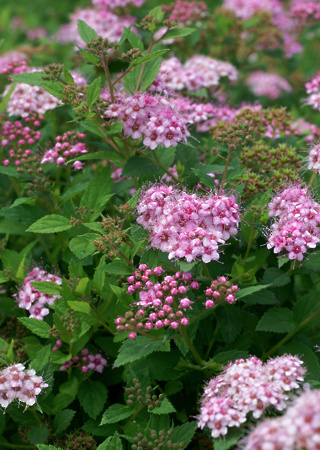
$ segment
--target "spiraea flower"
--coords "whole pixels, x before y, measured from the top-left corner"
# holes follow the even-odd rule
[[[308,170],[312,170],[319,174],[320,174],[320,144],[318,143],[311,146],[307,159],[308,161],[308,167],[307,165]]]
[[[218,86],[221,78],[226,77],[231,81],[236,81],[238,76],[236,68],[231,64],[227,62],[217,60],[207,56],[201,55],[197,55],[190,58],[183,66],[176,56],[162,62],[159,72],[158,78],[170,88],[174,90],[181,90],[185,89],[189,91],[196,91],[204,87],[207,88],[212,88]]]
[[[31,283],[37,281],[47,281],[55,283],[58,285],[62,285],[62,279],[56,275],[50,274],[36,266],[35,268],[31,270],[23,281],[23,283],[15,297],[19,307],[28,311],[31,318],[35,318],[41,320],[47,315],[49,314],[49,309],[46,307],[54,304],[57,298],[62,297],[59,295],[50,295],[42,293],[37,289],[33,287]]]
[[[188,121],[181,112],[182,111],[169,100],[159,95],[152,95],[147,93],[130,96],[125,95],[117,95],[115,103],[109,105],[105,111],[105,117],[112,119],[112,118],[123,121],[123,132],[125,136],[129,136],[135,139],[141,139],[145,147],[149,148],[153,150],[158,147],[163,146],[167,148],[171,146],[177,146],[179,142],[186,142],[187,138],[190,134],[187,128]]]
[[[288,392],[298,388],[300,383],[304,380],[306,369],[302,366],[303,362],[298,357],[289,355],[284,355],[270,360],[264,364],[256,357],[238,360],[225,366],[221,374],[211,379],[205,388],[201,403],[200,412],[198,419],[198,426],[203,429],[206,425],[210,430],[213,438],[226,435],[229,427],[239,427],[247,420],[247,416],[250,412],[255,419],[260,418],[266,409],[272,407],[279,412],[286,408],[288,399]]]
[[[320,205],[311,197],[306,188],[297,184],[284,189],[273,198],[269,205],[269,217],[275,219],[269,230],[267,248],[269,249],[273,248],[275,254],[282,253],[291,260],[302,261],[306,252],[311,248],[312,250],[320,241]]]
[[[240,219],[239,212],[239,206],[234,195],[227,196],[223,193],[208,194],[203,196],[188,193],[182,190],[164,185],[155,185],[141,193],[137,209],[138,216],[137,221],[143,228],[149,231],[149,238],[152,247],[169,253],[169,259],[185,258],[188,263],[201,258],[203,262],[217,261],[219,257],[219,246],[223,244],[232,236],[237,234]]]
[[[280,97],[283,92],[289,92],[293,91],[291,87],[287,80],[276,73],[268,73],[261,71],[255,71],[247,78],[246,83],[254,94],[258,96],[265,96],[271,99],[276,99]]]
[[[298,449],[318,450],[320,445],[320,430],[319,426],[320,418],[320,391],[307,389],[306,391],[296,398],[283,416],[276,418],[264,421],[254,429],[245,440],[246,442],[245,450],[275,450],[279,449],[292,450]]]
[[[83,348],[79,356],[77,355],[73,356],[71,359],[60,366],[60,371],[67,371],[70,367],[74,366],[80,369],[82,373],[87,373],[91,371],[95,371],[99,373],[102,373],[107,363],[107,359],[102,356],[101,352],[94,354],[86,348]],[[58,350],[62,344],[62,340],[58,339],[55,346],[52,350]]]
[[[139,7],[143,4],[145,0],[92,0],[92,5],[102,10],[104,9],[109,10],[113,10],[120,7],[124,7],[131,4],[132,6]]]
[[[35,370],[32,369],[26,370],[24,365],[19,363],[8,367],[0,371],[0,406],[6,409],[16,398],[20,403],[25,403],[26,407],[34,405],[37,401],[37,396],[41,393],[44,388],[48,387],[48,383],[44,383],[42,376],[37,376]]]
[[[306,104],[310,106],[314,109],[316,110],[320,110],[320,74],[316,74],[310,81],[305,84],[306,92],[308,96],[306,100]]]
[[[84,141],[82,143],[86,136],[84,133],[76,132],[69,131],[60,136],[57,136],[55,140],[56,140],[54,147],[46,151],[41,160],[41,164],[49,163],[55,163],[59,166],[65,165],[68,160],[73,159],[78,155],[88,153],[88,150],[86,150]],[[83,168],[81,161],[74,161],[72,165],[76,171]]]
[[[210,286],[205,292],[207,298],[204,304],[207,309],[211,308],[219,302],[224,300],[231,304],[235,302],[236,300],[235,294],[239,289],[237,285],[232,285],[226,276],[222,276],[213,281]]]
[[[185,314],[192,306],[193,302],[188,298],[188,292],[199,288],[199,283],[193,279],[191,273],[176,272],[173,276],[166,276],[162,277],[164,270],[159,266],[155,268],[151,269],[145,264],[141,264],[137,270],[127,280],[128,285],[127,292],[132,295],[137,294],[138,299],[131,306],[132,309],[126,313],[124,317],[119,317],[115,320],[118,332],[129,331],[129,339],[135,339],[138,332],[147,332],[153,329],[160,329],[166,327],[173,329],[188,325],[189,321]]]

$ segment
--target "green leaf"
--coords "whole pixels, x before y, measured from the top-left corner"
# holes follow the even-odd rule
[[[261,17],[252,17],[242,22],[242,25],[244,29],[248,29],[249,28],[254,27],[260,23],[262,19]]]
[[[157,340],[151,339],[147,337],[142,336],[138,336],[135,340],[128,339],[123,343],[118,356],[114,363],[114,367],[119,367],[128,363],[131,363],[140,359],[147,356],[153,352],[160,350],[164,343],[162,340]]]
[[[233,449],[235,445],[241,438],[244,434],[244,431],[234,427],[228,431],[228,434],[222,438],[216,438],[212,440],[214,447],[215,450],[226,450]]]
[[[68,301],[68,303],[71,309],[78,312],[84,312],[82,313],[90,314],[91,310],[89,303],[82,301]]]
[[[90,233],[73,238],[69,243],[69,247],[72,252],[77,256],[77,258],[81,260],[92,254],[96,252],[97,250],[96,246],[94,245],[94,241],[99,235],[91,233],[89,234]]]
[[[83,20],[79,19],[78,22],[78,32],[82,40],[86,43],[87,43],[93,38],[97,38],[98,36],[97,32],[84,22]]]
[[[148,16],[152,16],[155,20],[156,18],[159,23],[161,23],[163,21],[164,17],[164,13],[161,7],[162,6],[155,6],[148,14]]]
[[[53,282],[45,281],[34,281],[36,282],[31,282],[31,284],[34,288],[39,290],[41,292],[48,295],[60,295],[61,293],[61,286]]]
[[[173,406],[167,398],[164,398],[162,401],[160,406],[158,407],[153,408],[150,412],[150,413],[155,414],[168,414],[176,412],[175,408]]]
[[[130,68],[134,68],[140,65],[159,57],[164,55],[170,50],[168,49],[162,49],[164,50],[159,50],[152,53],[148,55],[146,55],[140,58],[138,58],[132,61],[129,66]]]
[[[64,69],[64,75],[65,81],[69,84],[73,84],[75,83],[72,75],[65,66]]]
[[[69,230],[72,226],[69,221],[66,217],[59,215],[54,214],[48,215],[43,217],[32,224],[26,231],[43,234],[48,233],[55,233],[64,231]]]
[[[33,318],[21,318],[21,317],[17,319],[33,333],[40,337],[47,338],[49,337],[50,326],[45,322],[41,320]]]
[[[124,26],[123,27],[123,34],[119,42],[119,47],[120,47],[124,44],[128,37],[131,30],[131,28],[133,24],[131,24],[128,28]]]
[[[270,304],[270,305],[279,303],[279,300],[278,300],[273,292],[269,290],[262,290],[264,291],[259,291],[252,294],[248,295],[241,300],[248,304],[253,304],[251,305],[257,304],[261,304],[265,305]]]
[[[114,436],[109,437],[97,447],[97,450],[122,450],[123,448],[121,440],[119,435],[116,431],[114,435]]]
[[[123,129],[123,125],[121,121],[117,121],[112,124],[110,128],[106,133],[108,135],[112,135],[116,134],[121,133]]]
[[[11,86],[8,91],[2,99],[0,103],[0,114],[2,114],[3,113],[10,98],[14,90],[17,85],[17,82],[13,82]],[[17,174],[16,170],[15,168],[15,171]]]
[[[309,255],[308,254],[308,259],[304,259],[302,263],[302,267],[307,268],[305,269],[311,270],[316,272],[320,272],[320,252],[317,252],[317,253]]]
[[[100,59],[96,55],[92,55],[94,54],[88,52],[81,48],[82,47],[77,46],[77,47],[82,55],[83,55],[88,62],[92,64],[96,64],[100,63]]]
[[[46,73],[42,71],[38,71],[40,72],[25,73],[10,75],[10,79],[11,78],[18,82],[23,83],[30,85],[34,85],[41,86],[41,85],[43,81],[42,76]]]
[[[118,404],[114,404],[108,408],[103,414],[102,419],[100,425],[115,423],[116,423],[129,417],[134,413],[133,409],[126,405]]]
[[[274,307],[269,310],[263,315],[258,324],[256,330],[259,331],[265,331],[270,332],[281,333],[292,332],[298,327],[293,318],[293,311],[287,308],[281,307]]]
[[[101,77],[98,77],[92,82],[88,88],[86,95],[87,104],[89,108],[95,103],[96,103],[99,98],[100,94],[101,86]]]
[[[148,62],[145,67],[145,72],[144,70],[142,82],[140,88],[142,91],[146,91],[156,78],[159,72],[159,70],[163,60],[164,59],[160,57],[156,59]]]
[[[62,100],[64,96],[64,92],[65,86],[63,83],[59,82],[42,81],[41,86],[42,87],[50,94],[55,97],[61,100]]]
[[[219,326],[221,330],[223,337],[227,343],[231,343],[240,333],[242,329],[242,321],[240,312],[235,305],[225,304],[220,307],[216,311]]]
[[[257,285],[253,286],[248,286],[250,287],[240,289],[236,294],[236,298],[239,299],[243,298],[254,293],[267,288],[270,286],[268,285]]]
[[[133,48],[137,48],[141,50],[143,53],[144,49],[144,45],[143,42],[139,36],[138,36],[130,30],[127,36],[127,38]]]
[[[299,323],[303,321],[309,317],[318,310],[320,306],[319,301],[320,295],[320,291],[318,290],[309,293],[300,298],[297,302],[293,307],[293,311],[295,322]],[[319,320],[318,317],[315,317],[316,324]],[[311,325],[315,322],[314,321],[310,321]]]
[[[33,368],[36,372],[41,371],[48,362],[49,360],[51,350],[51,346],[50,344],[46,346],[44,346],[37,352],[36,357],[32,359],[31,364],[31,368]]]
[[[173,39],[190,35],[191,34],[195,31],[197,31],[193,28],[175,28],[171,29],[164,35],[163,39]]]
[[[43,444],[47,439],[49,435],[49,430],[47,426],[36,426],[31,428],[28,434],[28,438],[31,443],[36,445],[37,444]]]
[[[102,382],[89,380],[82,383],[79,388],[78,397],[81,405],[85,411],[91,418],[96,419],[99,414],[102,410],[105,403],[107,399],[108,394],[108,390]]]
[[[140,156],[133,156],[128,159],[126,164],[123,169],[122,174],[123,177],[131,177],[135,176],[139,177],[143,176],[147,176],[156,172],[160,169],[156,164],[151,162],[145,158]]]
[[[59,434],[63,432],[67,429],[71,422],[76,412],[76,411],[70,409],[66,409],[64,410],[59,412],[56,416],[53,421],[53,429],[56,434]]]
[[[129,275],[133,273],[134,268],[133,268],[127,264],[119,261],[115,261],[115,262],[104,265],[103,265],[98,269],[114,275]]]
[[[290,276],[288,275],[284,272],[274,267],[271,267],[266,270],[263,277],[263,282],[269,285],[270,286],[274,286],[279,287],[284,286],[290,283]]]
[[[88,186],[84,193],[80,203],[80,206],[86,207],[89,211],[94,209],[94,214],[90,216],[90,222],[92,222],[98,217],[113,194],[110,194],[111,190],[112,183],[111,172],[111,167],[106,167],[99,166],[94,175],[94,177]]]
[[[293,355],[297,355],[304,361],[305,365],[308,369],[306,377],[310,380],[319,380],[320,372],[320,365],[318,357],[315,354],[313,350],[309,347],[299,342],[290,342],[284,345],[280,350],[280,354],[284,353],[288,353]]]
[[[181,442],[185,443],[183,447],[179,447],[177,448],[183,449],[187,447],[190,443],[194,435],[198,425],[196,421],[192,421],[194,422],[188,422],[180,426],[174,428],[172,435],[170,437],[171,442],[174,444],[180,444]]]
[[[50,445],[40,444],[38,446],[37,444],[37,449],[40,450],[63,450],[60,447],[58,448],[54,446]]]

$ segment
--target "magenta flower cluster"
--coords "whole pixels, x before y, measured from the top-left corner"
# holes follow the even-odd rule
[[[55,283],[58,285],[62,285],[62,279],[56,275],[50,274],[36,266],[35,268],[31,270],[23,281],[18,293],[14,295],[19,307],[28,311],[31,318],[43,320],[44,316],[49,315],[49,310],[46,306],[53,305],[57,299],[61,297],[60,295],[51,295],[45,294],[33,287],[31,283],[37,281],[47,281]]]
[[[320,391],[308,389],[298,397],[294,399],[293,403],[288,409],[284,415],[280,417],[263,421],[253,432],[251,432],[246,440],[245,450],[275,450],[279,449],[290,450],[300,449],[317,450],[320,448]]]
[[[189,319],[185,316],[185,312],[190,309],[193,302],[188,297],[188,291],[198,289],[200,284],[193,279],[190,273],[177,272],[172,276],[165,276],[161,282],[159,279],[164,271],[160,266],[152,269],[145,264],[140,264],[139,269],[134,272],[127,280],[128,285],[127,292],[132,295],[138,293],[139,300],[131,304],[132,310],[127,312],[124,317],[118,317],[115,321],[118,332],[130,331],[129,336],[130,339],[135,339],[138,332],[147,332],[153,329],[160,329],[165,327],[169,327],[175,329],[189,324]]]
[[[76,355],[71,358],[71,359],[60,366],[60,371],[67,371],[70,367],[74,366],[80,369],[82,373],[86,373],[91,371],[95,371],[99,373],[102,373],[107,363],[107,359],[106,359],[99,353],[95,354],[95,355],[86,348],[81,351],[80,356]],[[58,339],[53,349],[54,351],[59,349],[61,347],[62,343],[61,339]]]
[[[179,109],[172,104],[169,100],[159,95],[143,94],[137,94],[130,96],[118,94],[115,102],[108,107],[105,112],[105,116],[111,119],[115,118],[123,122],[123,132],[125,136],[129,136],[135,139],[141,139],[146,147],[153,150],[160,146],[168,147],[173,146],[177,146],[179,142],[186,142],[187,138],[190,134],[187,128],[187,122]]]
[[[181,63],[176,57],[172,57],[162,62],[159,72],[158,78],[170,88],[176,90],[181,90],[185,89],[189,91],[196,91],[202,88],[212,88],[218,86],[221,77],[227,77],[231,81],[236,81],[238,77],[238,73],[235,67],[231,64],[227,62],[217,60],[207,56],[201,55],[197,55],[190,58],[183,66]]]
[[[86,134],[79,132],[68,131],[62,135],[56,137],[54,147],[46,151],[41,160],[41,164],[50,163],[55,163],[59,166],[65,165],[68,160],[73,159],[78,155],[84,154],[88,152],[85,147],[85,143],[80,141],[85,140]],[[79,161],[74,161],[72,165],[75,170],[83,169],[83,164]]]
[[[269,73],[261,71],[255,71],[250,74],[246,81],[246,83],[252,92],[257,96],[265,96],[273,100],[279,98],[283,92],[289,92],[293,91],[291,87],[287,80],[276,73]]]
[[[207,17],[207,5],[202,1],[194,1],[176,0],[168,5],[162,5],[163,10],[170,13],[169,19],[177,23],[181,23],[189,25],[202,18]]]
[[[128,5],[132,5],[136,7],[141,7],[145,0],[96,0],[92,0],[92,5],[95,6],[100,9],[113,10],[117,8],[123,8]]]
[[[174,187],[162,184],[154,185],[141,193],[136,210],[138,215],[137,222],[145,229],[149,231],[149,238],[152,247],[169,253],[169,259],[178,258],[185,258],[188,263],[200,258],[206,263],[219,260],[219,246],[224,244],[232,236],[237,234],[240,219],[239,212],[239,206],[234,195],[227,196],[223,192],[203,195],[191,194]]]
[[[18,363],[20,364],[15,364],[4,369],[0,372],[0,406],[5,408],[16,399],[20,402],[26,404],[26,407],[31,406],[35,404],[38,396],[44,388],[48,387],[48,383],[44,383],[42,376],[37,376],[35,370],[32,369],[26,370],[24,364]]]
[[[0,139],[2,148],[8,152],[9,159],[4,156],[3,165],[8,166],[12,161],[17,167],[21,165],[21,159],[23,158],[27,159],[32,153],[30,147],[41,139],[41,131],[33,129],[40,126],[43,116],[32,116],[26,118],[25,121],[29,124],[25,126],[22,122],[17,120],[13,122],[7,121],[4,122],[0,131]]]
[[[269,210],[269,217],[275,218],[271,226],[268,238],[267,249],[273,248],[275,254],[282,253],[291,260],[295,260],[302,261],[306,252],[310,248],[314,249],[320,241],[320,206],[309,194],[307,188],[297,184],[288,188],[284,188],[283,191],[277,194],[268,205]]]
[[[232,285],[226,276],[222,276],[213,281],[208,289],[206,289],[205,293],[208,298],[206,300],[204,304],[207,309],[211,308],[218,303],[222,301],[226,301],[230,304],[234,303],[236,300],[235,294],[239,289],[237,285]]]
[[[310,81],[305,84],[306,92],[308,95],[306,102],[306,103],[314,109],[320,111],[320,74],[316,74]]]
[[[301,24],[302,21],[302,25],[308,20],[312,21],[316,21],[320,19],[320,4],[315,0],[296,0],[291,7],[290,13],[293,18],[298,19]]]
[[[312,170],[319,174],[320,174],[320,144],[318,143],[311,146],[307,159],[308,159],[308,167],[307,165],[308,170]]]
[[[240,359],[228,364],[223,370],[221,374],[211,379],[205,388],[201,403],[198,425],[203,429],[206,425],[210,430],[213,438],[226,435],[230,427],[239,427],[247,420],[247,416],[250,412],[255,419],[260,418],[267,408],[273,407],[278,411],[286,409],[289,391],[299,388],[299,382],[303,382],[306,369],[302,367],[303,363],[297,356],[284,355],[269,360],[265,365],[261,360],[254,356],[247,359]]]

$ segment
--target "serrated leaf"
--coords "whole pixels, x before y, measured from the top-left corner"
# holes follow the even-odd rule
[[[274,307],[266,312],[262,317],[259,322],[256,329],[258,331],[265,331],[269,332],[282,333],[291,332],[297,328],[297,324],[295,322],[293,318],[293,313],[290,309],[282,307]]]
[[[140,65],[159,57],[165,55],[169,50],[170,49],[166,49],[162,50],[159,50],[152,53],[148,55],[146,55],[140,58],[138,58],[132,61],[129,66],[130,68],[134,68]]]
[[[0,103],[0,113],[1,115],[4,111],[15,88],[17,86],[17,82],[14,82],[9,89],[2,99]]]
[[[49,430],[47,426],[37,426],[31,428],[28,434],[28,438],[31,443],[34,444],[43,444],[47,439],[49,435]]]
[[[42,86],[41,85],[43,81],[42,76],[46,74],[45,73],[44,71],[38,71],[40,72],[36,72],[16,74],[10,75],[11,76],[9,77],[18,82],[23,83],[30,85]]]
[[[279,287],[287,285],[290,281],[290,276],[286,274],[286,273],[274,267],[271,267],[266,270],[263,277],[263,282],[269,285],[270,286],[275,286]]]
[[[119,435],[116,431],[114,435],[114,436],[109,437],[102,443],[97,447],[97,450],[122,450],[123,448],[121,440]]]
[[[101,88],[101,77],[98,77],[92,82],[88,88],[86,95],[86,98],[87,104],[89,108],[99,99]]]
[[[236,298],[239,299],[243,298],[256,292],[260,291],[269,287],[269,285],[265,284],[267,285],[262,285],[248,286],[250,287],[240,289],[236,294]]]
[[[32,359],[31,364],[31,368],[33,368],[36,372],[41,371],[48,362],[49,360],[51,350],[51,346],[50,344],[46,346],[44,346],[37,352],[36,357]]]
[[[26,231],[31,232],[44,234],[47,233],[55,233],[65,231],[73,227],[72,226],[69,221],[66,217],[59,215],[54,214],[48,215],[43,217],[32,224]]]
[[[171,29],[164,35],[163,39],[173,39],[190,35],[191,34],[195,31],[197,31],[193,28],[175,28]]]
[[[217,450],[227,450],[235,448],[234,446],[241,438],[244,434],[244,431],[234,427],[234,428],[230,429],[227,435],[222,438],[217,438],[213,439],[214,449]]]
[[[56,434],[59,434],[66,430],[70,424],[76,412],[70,409],[66,409],[64,410],[59,412],[56,416],[53,421],[53,429]]]
[[[92,254],[96,252],[97,250],[96,246],[94,245],[94,241],[99,235],[91,233],[92,234],[88,233],[74,238],[69,242],[69,247],[72,252],[81,260]]]
[[[131,28],[133,24],[131,24],[128,28],[124,26],[123,27],[123,34],[119,42],[119,47],[121,47],[125,42],[126,41],[131,30]]]
[[[79,206],[85,206],[89,210],[94,209],[94,214],[90,218],[90,222],[93,222],[99,215],[102,210],[113,194],[110,194],[111,189],[112,185],[111,170],[110,166],[106,168],[99,166],[94,175],[94,177],[88,186],[84,193]]]
[[[143,74],[143,77],[140,89],[144,92],[145,91],[149,88],[156,78],[159,72],[160,67],[164,58],[160,57],[156,59],[148,62],[147,64],[146,62],[145,70]]]
[[[62,450],[59,446],[58,448],[56,447],[51,445],[39,444],[38,446],[37,444],[37,449],[40,450]]]
[[[96,55],[92,55],[94,54],[88,52],[81,48],[82,47],[77,46],[80,52],[85,58],[89,63],[94,64],[100,63],[100,59]]]
[[[63,83],[59,82],[42,81],[41,86],[46,91],[53,96],[61,100],[62,100],[64,96],[64,92],[65,86]]]
[[[78,312],[82,312],[86,314],[90,314],[91,310],[90,304],[83,301],[68,301],[68,303],[71,309]]]
[[[65,66],[64,69],[64,75],[65,81],[69,84],[73,84],[75,83],[72,75]]]
[[[148,16],[151,16],[156,19],[160,24],[163,21],[164,17],[164,13],[161,7],[162,6],[156,6],[156,7],[149,11]]]
[[[123,169],[122,174],[123,177],[131,177],[136,176],[138,177],[147,176],[156,172],[160,169],[156,164],[151,162],[145,158],[138,156],[133,156],[128,159],[126,164]]]
[[[268,290],[263,290],[251,294],[243,298],[244,299],[241,300],[247,304],[255,305],[253,304],[272,305],[279,303],[275,295],[272,291]]]
[[[119,404],[115,404],[111,406],[103,413],[102,419],[100,425],[116,423],[120,421],[130,417],[134,412],[134,410],[128,406],[126,405]]]
[[[153,408],[150,412],[152,414],[169,414],[177,411],[175,409],[173,406],[167,398],[164,398],[162,401],[160,406],[158,407]]]
[[[105,403],[107,399],[108,394],[108,390],[102,382],[96,381],[85,381],[79,386],[78,397],[81,405],[85,411],[91,418],[96,419],[99,414],[102,410]]]
[[[110,128],[106,133],[108,135],[112,135],[116,134],[121,133],[123,129],[123,125],[121,121],[117,121],[112,124]]]
[[[192,422],[188,422],[180,426],[174,428],[172,435],[170,437],[171,442],[174,444],[180,444],[181,442],[185,443],[183,447],[178,448],[183,449],[187,447],[191,441],[194,435],[198,425],[196,421]]]
[[[129,275],[133,273],[134,268],[125,263],[119,261],[115,261],[115,262],[104,265],[103,265],[98,269],[105,272],[116,275]]]
[[[233,305],[226,304],[218,308],[216,312],[219,326],[222,334],[226,342],[229,343],[233,341],[240,333],[242,329],[242,323],[240,311]]]
[[[78,32],[82,40],[86,43],[87,43],[93,38],[97,38],[98,36],[97,32],[88,25],[83,20],[79,19],[78,20]]]
[[[128,363],[136,361],[142,358],[147,356],[155,351],[159,351],[164,344],[163,340],[156,340],[143,336],[138,336],[135,340],[128,339],[123,343],[118,356],[114,363],[114,367],[119,367]]]
[[[144,50],[144,46],[143,42],[139,36],[138,36],[130,30],[128,34],[127,33],[127,38],[133,48],[137,48],[141,50],[142,53]]]
[[[45,281],[35,281],[30,284],[36,289],[45,294],[50,295],[60,295],[61,293],[62,287],[57,284],[53,282]]]
[[[21,317],[17,319],[33,333],[40,337],[47,338],[49,337],[50,326],[45,322],[41,320],[33,318],[27,318]]]

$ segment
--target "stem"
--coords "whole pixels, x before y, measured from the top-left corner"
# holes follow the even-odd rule
[[[41,419],[39,417],[37,413],[34,409],[31,409],[31,412],[35,418],[39,425],[42,425]]]
[[[308,183],[308,186],[312,186],[312,184],[316,176],[316,172],[313,172],[311,177]]]
[[[105,328],[114,336],[115,336],[115,334],[111,329],[104,321],[99,312],[95,307],[94,305],[90,304],[91,307],[96,314],[96,315],[99,320],[101,325]]]
[[[256,229],[254,225],[253,224],[253,228],[247,248],[244,258],[244,260],[246,260],[249,254],[251,247],[253,243],[256,231]],[[254,224],[256,223],[256,219],[255,218]]]
[[[116,79],[112,85],[113,87],[126,75],[134,69],[130,68],[126,70],[121,76]]]
[[[103,56],[102,55],[100,62],[101,60],[101,64],[105,72],[108,82],[109,85],[110,95],[112,103],[114,103],[115,98],[114,97],[114,91],[108,66],[108,59]]]
[[[202,262],[202,267],[205,274],[208,278],[210,278],[210,274],[207,266],[206,263]]]
[[[169,170],[164,167],[155,151],[154,154],[155,160],[150,157],[144,153],[142,152],[136,152],[140,155],[144,157],[153,163],[156,161],[157,165],[168,175],[172,178],[175,183],[180,183],[178,178],[171,174]]]
[[[293,337],[304,327],[320,314],[320,308],[317,310],[298,325],[298,328],[294,331],[288,334],[273,347],[266,353],[263,355],[263,359],[277,352],[278,349],[280,348]]]
[[[127,262],[130,266],[133,266],[132,260],[131,262],[122,252],[118,250],[118,252]]]
[[[34,447],[33,445],[17,444],[13,444],[2,442],[0,442],[0,447],[12,448],[13,449],[18,449],[22,448],[23,449],[34,449]]]
[[[100,132],[104,138],[106,142],[107,143],[114,149],[118,152],[124,156],[126,156],[118,146],[107,136],[103,128],[96,119],[93,118],[92,120],[97,126]]]
[[[137,93],[140,87],[146,63],[143,63],[141,67],[141,68],[139,76],[135,90],[135,93]],[[151,32],[151,41],[148,49],[146,53],[146,55],[149,55],[153,47],[154,43],[153,36],[153,32]]]
[[[187,331],[184,326],[180,326],[182,327],[179,327],[179,330],[183,336],[183,338],[189,348],[195,359],[200,366],[204,366],[205,363],[200,356],[189,337]]]
[[[53,257],[47,245],[41,235],[40,234],[36,236],[41,245],[48,259],[53,266],[58,270],[59,270],[56,259],[54,258]]]
[[[232,148],[229,147],[229,152],[227,157],[225,166],[223,176],[221,183],[221,185],[220,189],[222,190],[224,186],[226,178],[228,166],[229,164],[232,152]]]

